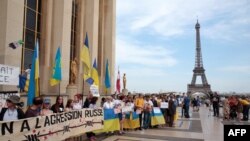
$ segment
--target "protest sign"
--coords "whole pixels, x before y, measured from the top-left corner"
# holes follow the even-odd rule
[[[99,97],[100,96],[98,86],[94,85],[91,85],[90,88],[90,90],[94,97]]]
[[[155,114],[161,113],[161,111],[159,107],[155,107],[154,106],[153,111]]]
[[[63,140],[70,137],[76,136],[82,134],[86,132],[92,131],[103,128],[103,109],[99,108],[100,109],[85,109],[77,110],[61,113],[53,114],[45,116],[41,116],[30,118],[14,121],[0,122],[1,131],[0,132],[0,140],[3,141],[44,141],[48,141]]]
[[[19,82],[19,80],[20,68],[18,67],[9,66],[1,64],[0,65],[0,85],[15,85],[17,86]]]
[[[168,107],[168,102],[161,102],[160,108],[165,109],[169,108]]]
[[[123,107],[122,108],[122,112],[125,113],[131,112],[132,110],[131,106],[125,106]]]

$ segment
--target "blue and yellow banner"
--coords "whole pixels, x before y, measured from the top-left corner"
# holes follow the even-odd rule
[[[151,114],[151,126],[159,125],[164,124],[165,124],[165,120],[163,115],[159,107],[154,107],[154,108]]]
[[[119,120],[118,115],[114,113],[114,109],[104,109],[104,128],[102,130],[98,130],[94,132],[96,133],[105,132],[111,132],[120,130],[120,124]]]
[[[124,123],[123,127],[126,129],[132,129],[139,128],[140,127],[139,120],[139,116],[140,115],[136,114],[136,112],[131,112],[126,114]]]

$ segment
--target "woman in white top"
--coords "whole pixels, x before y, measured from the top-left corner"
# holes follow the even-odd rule
[[[105,109],[113,109],[114,107],[114,103],[112,101],[112,96],[111,98],[110,96],[106,98],[106,102],[104,102],[103,107]]]
[[[73,110],[78,110],[82,109],[82,105],[77,95],[74,96],[73,106]]]

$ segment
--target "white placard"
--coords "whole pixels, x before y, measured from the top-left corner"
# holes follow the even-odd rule
[[[98,86],[94,85],[91,85],[90,88],[90,90],[94,97],[99,97],[100,96]]]
[[[122,111],[123,113],[127,113],[132,111],[131,106],[124,106],[126,107],[122,107]]]
[[[161,113],[161,111],[159,107],[154,107],[153,109],[154,113]]]
[[[5,107],[6,107],[6,99],[10,97],[11,95],[15,95],[20,96],[20,94],[16,91],[2,91],[4,92],[0,92],[0,112],[2,108]]]
[[[169,108],[168,107],[168,102],[161,102],[161,104],[160,108],[165,109]]]
[[[0,65],[0,85],[15,85],[17,86],[19,82],[19,80],[20,68],[18,67],[9,66],[1,64]]]

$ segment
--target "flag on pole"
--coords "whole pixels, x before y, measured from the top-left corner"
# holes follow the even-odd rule
[[[97,67],[96,59],[95,58],[94,62],[91,73],[91,76],[93,80],[95,85],[98,86],[99,86],[99,77]]]
[[[105,88],[107,89],[111,87],[110,80],[109,68],[108,59],[106,62],[106,66],[105,79]]]
[[[28,97],[26,98],[28,98],[27,103],[28,107],[30,105],[32,105],[34,97],[39,96],[39,48],[38,39],[36,42],[35,49],[32,62],[30,77],[28,93]]]
[[[81,60],[83,63],[83,74],[84,72],[83,76],[84,80],[88,82],[89,84],[91,83],[86,80],[91,80],[91,73],[90,58],[89,51],[88,36],[86,32],[86,36],[83,48],[81,50],[80,57],[81,55]]]
[[[61,57],[60,46],[57,50],[54,64],[53,69],[53,70],[52,76],[50,80],[50,85],[53,86],[58,84],[58,82],[59,84],[62,78],[61,69]]]
[[[120,72],[118,68],[118,74],[116,84],[116,91],[119,95],[120,93]]]
[[[10,48],[15,49],[21,46],[21,44],[22,46],[24,42],[21,40],[16,41],[11,43],[9,43],[9,47],[12,47]]]

